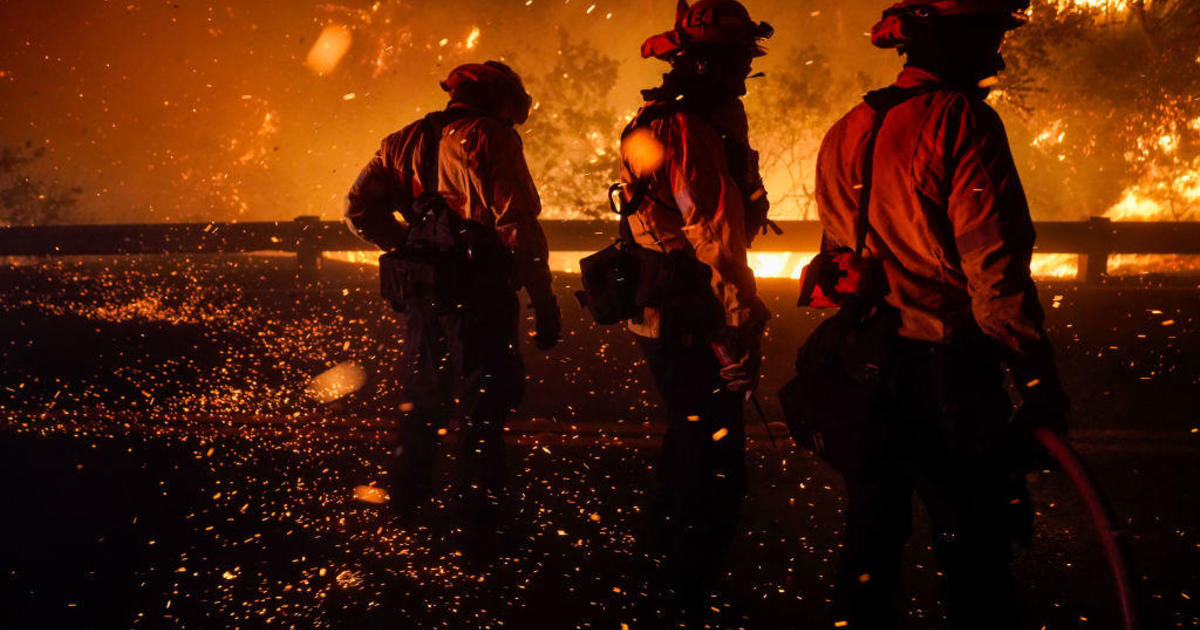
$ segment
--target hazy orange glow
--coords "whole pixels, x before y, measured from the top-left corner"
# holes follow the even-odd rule
[[[306,388],[305,393],[308,397],[320,403],[329,403],[344,397],[360,389],[366,383],[367,375],[363,367],[357,363],[351,361],[338,364],[328,370],[317,375],[311,380]]]
[[[1115,276],[1136,275],[1140,273],[1200,273],[1200,256],[1113,254],[1109,260],[1109,274]],[[814,252],[748,252],[749,263],[759,278],[785,278],[798,279],[803,269],[812,259]],[[1034,254],[1031,266],[1034,277],[1049,280],[1072,280],[1077,277],[1080,257],[1076,254]],[[550,265],[552,270],[559,273],[579,273],[579,259],[593,253],[580,251],[557,251],[550,254]],[[328,252],[324,255],[331,260],[377,266],[379,253],[368,251]]]
[[[637,90],[655,85],[666,66],[636,54],[644,37],[669,25],[670,7],[619,0],[604,4],[451,0],[432,4],[382,0],[364,4],[323,3],[276,5],[235,2],[202,5],[78,4],[68,9],[42,3],[0,5],[0,32],[14,44],[0,54],[0,85],[6,105],[0,111],[0,144],[46,148],[42,176],[61,185],[82,187],[81,222],[287,220],[303,213],[333,220],[341,213],[345,192],[382,137],[445,102],[438,83],[455,64],[491,58],[504,59],[525,76],[538,107],[522,131],[534,180],[543,191],[571,185],[543,177],[547,164],[564,158],[546,151],[574,134],[584,141],[570,157],[590,166],[607,164],[617,149],[619,131],[641,102]],[[878,3],[812,0],[813,10],[800,11],[784,0],[757,0],[750,9],[778,26],[771,53],[754,63],[768,78],[751,82],[745,102],[776,219],[814,218],[811,196],[815,151],[828,124],[820,112],[839,112],[856,103],[865,85],[885,85],[899,68],[896,58],[861,44],[857,35],[878,19]],[[1068,187],[1086,202],[1094,182],[1111,181],[1113,174],[1034,169],[1018,154],[1035,219],[1082,219],[1097,213],[1122,221],[1193,219],[1200,200],[1200,169],[1184,158],[1200,119],[1191,114],[1145,135],[1129,161],[1173,164],[1090,207],[1040,201],[1035,191]],[[840,86],[827,98],[815,96],[817,115],[798,105],[796,120],[754,118],[779,101],[775,76],[810,86],[803,73],[824,63],[829,74],[810,77]],[[1059,115],[1020,136],[1020,148],[1063,157],[1081,129]],[[611,90],[595,77],[571,83],[588,65],[565,72],[560,68],[582,45],[614,63]],[[751,263],[761,277],[797,277],[808,253],[751,253]],[[664,149],[643,131],[625,140],[632,167],[643,172],[661,165]],[[1059,7],[1084,7],[1121,24],[1131,5],[1127,0],[1058,0]],[[1043,277],[1067,277],[1076,269],[1075,256],[1037,257],[1036,272]],[[594,218],[579,209],[546,202],[545,218]],[[605,187],[590,181],[573,192],[602,209]],[[556,269],[576,268],[575,252],[555,253]],[[1184,262],[1165,258],[1139,258],[1153,269]],[[561,26],[562,36],[530,36],[548,25]],[[571,120],[569,125],[538,127],[538,120]],[[1001,115],[1017,124],[1021,115],[1002,106]],[[795,154],[768,151],[783,140]],[[854,75],[856,82],[842,86],[835,79]],[[783,100],[788,103],[809,93],[801,90]]]
[[[658,169],[663,163],[665,151],[663,146],[649,129],[639,128],[634,130],[622,140],[622,153],[634,175],[639,176],[652,173]]]
[[[335,24],[325,27],[310,50],[305,64],[319,75],[328,74],[334,70],[348,51],[352,42],[352,34],[343,26]]]

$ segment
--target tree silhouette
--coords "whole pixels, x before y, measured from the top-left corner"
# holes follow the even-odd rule
[[[788,70],[768,73],[762,78],[750,81],[746,104],[752,142],[760,154],[760,164],[772,205],[772,216],[778,218],[816,218],[812,184],[815,180],[815,163],[822,139],[827,130],[869,89],[870,79],[863,74],[839,75],[833,71],[829,58],[814,46],[792,50],[782,67]]]
[[[45,147],[34,148],[31,141],[22,146],[14,147],[0,147],[0,225],[38,225],[58,223],[73,218],[81,188],[63,188],[57,184],[44,182],[33,177],[28,168],[45,155]]]
[[[616,59],[602,53],[588,41],[574,41],[562,31],[556,61],[548,72],[526,78],[527,88],[535,100],[534,111],[522,130],[526,145],[526,155],[546,208],[564,218],[603,216],[607,209],[604,192],[619,176],[619,157],[616,146],[624,122],[610,104],[610,95],[616,83],[619,65]]]

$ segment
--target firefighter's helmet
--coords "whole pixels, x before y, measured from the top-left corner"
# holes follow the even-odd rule
[[[518,125],[524,123],[528,118],[532,103],[532,99],[526,91],[520,77],[507,65],[497,61],[488,61],[484,63],[473,63],[461,65],[452,70],[447,79],[441,82],[442,89],[449,93],[451,103],[460,103],[483,111]]]
[[[903,47],[912,36],[912,29],[905,26],[907,21],[942,17],[973,16],[993,20],[997,27],[1009,30],[1017,28],[1027,23],[1026,11],[1030,4],[1029,0],[902,0],[885,10],[882,18],[872,29],[872,43],[879,48],[892,48]]]
[[[736,0],[699,0],[689,6],[687,0],[679,0],[676,12],[675,27],[671,30],[648,38],[642,45],[641,53],[644,58],[653,57],[667,61],[691,45],[711,45],[743,50],[752,56],[760,56],[765,54],[760,41],[771,37],[775,31],[769,23],[753,21],[745,7]]]

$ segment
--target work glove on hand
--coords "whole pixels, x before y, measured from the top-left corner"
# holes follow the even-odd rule
[[[714,337],[712,344],[722,365],[719,373],[721,378],[727,381],[726,388],[732,391],[745,392],[747,397],[753,393],[759,383],[761,363],[761,329],[723,327]]]
[[[559,344],[562,332],[562,325],[561,312],[555,298],[551,297],[549,300],[537,303],[532,306],[535,312],[535,328],[534,343],[538,349],[547,350]]]

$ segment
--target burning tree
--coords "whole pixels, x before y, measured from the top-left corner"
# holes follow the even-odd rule
[[[45,155],[45,147],[34,148],[31,142],[26,142],[23,147],[0,147],[0,225],[39,225],[56,223],[73,218],[81,189],[76,187],[65,188],[56,183],[47,183],[36,178],[28,168]]]
[[[527,144],[527,158],[546,207],[568,216],[600,216],[606,211],[605,191],[619,176],[619,156],[615,148],[616,141],[625,123],[609,103],[620,65],[616,59],[604,54],[588,41],[574,41],[561,32],[555,65],[543,74],[527,78],[528,89],[535,99],[534,112],[521,132]]]
[[[746,104],[750,127],[775,215],[790,218],[814,218],[814,201],[812,183],[815,179],[815,163],[823,135],[871,84],[870,78],[863,73],[848,75],[835,73],[828,58],[814,46],[792,50],[782,67],[787,71],[769,72],[760,80],[751,82]]]
[[[1030,25],[1015,32],[1006,53],[1010,68],[1006,76],[1006,88],[996,96],[999,103],[1019,110],[1028,128],[1014,134],[1014,140],[1025,139],[1033,151],[1028,155],[1030,192],[1041,208],[1057,208],[1068,217],[1105,214],[1114,218],[1197,219],[1196,206],[1200,199],[1200,3],[1190,0],[1034,0]]]

